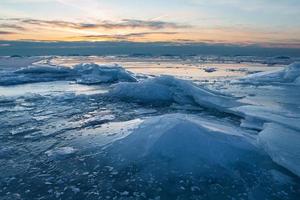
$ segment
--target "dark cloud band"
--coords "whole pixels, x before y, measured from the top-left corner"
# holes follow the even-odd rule
[[[1,19],[6,21],[8,23],[0,25],[3,28],[7,28],[15,26],[15,29],[21,30],[25,25],[48,26],[52,26],[64,28],[83,29],[95,29],[99,28],[106,29],[113,29],[134,28],[142,28],[155,30],[164,29],[182,29],[190,27],[189,25],[184,25],[171,22],[144,20],[128,19],[124,19],[119,22],[102,21],[94,23],[83,23],[71,22],[59,20],[42,20],[36,19],[16,18],[12,18],[8,19]],[[9,24],[9,22],[13,23],[15,24]]]

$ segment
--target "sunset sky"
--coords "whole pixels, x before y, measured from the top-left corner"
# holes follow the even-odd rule
[[[0,40],[47,40],[62,41],[116,41],[153,42],[161,41],[168,42],[196,42],[219,43],[248,44],[258,44],[270,46],[300,47],[300,0],[254,0],[250,1],[242,0],[153,0],[149,1],[137,0],[0,0]]]

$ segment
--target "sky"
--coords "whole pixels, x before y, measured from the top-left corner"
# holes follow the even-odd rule
[[[293,47],[300,48],[300,0],[294,0],[170,0],[153,0],[149,1],[143,0],[0,0],[0,40],[69,41],[117,41],[150,42],[217,43],[248,45],[253,43],[265,46]]]

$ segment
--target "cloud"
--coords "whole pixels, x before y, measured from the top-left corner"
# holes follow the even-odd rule
[[[155,29],[174,28],[172,29],[183,28],[188,28],[191,26],[187,25],[185,25],[169,22],[159,21],[155,21],[149,20],[151,21],[140,20],[128,19],[124,19],[122,25],[129,26],[134,28],[135,27],[147,27]]]
[[[188,28],[191,26],[170,22],[161,21],[155,20],[146,20],[128,19],[124,19],[118,22],[105,21],[101,21],[93,23],[70,22],[69,21],[57,20],[44,20],[36,19],[16,18],[10,18],[5,20],[12,23],[16,23],[19,25],[13,25],[15,26],[22,27],[26,25],[45,26],[53,26],[63,28],[69,28],[82,30],[87,29],[95,29],[99,28],[106,29],[113,29],[136,28],[142,28],[154,30],[165,29],[169,28],[170,29],[179,29]],[[8,24],[5,25],[8,26]],[[4,20],[6,19],[1,19]]]
[[[22,31],[26,30],[27,29],[23,27],[18,25],[10,24],[0,24],[0,28],[7,29],[12,29]]]
[[[191,26],[185,25],[183,25],[175,23],[169,22],[160,21],[156,21],[148,20],[150,21],[144,20],[128,19],[124,19],[120,22],[111,22],[105,21],[98,23],[83,23],[73,24],[75,29],[89,29],[98,28],[113,29],[132,28],[142,28],[158,30],[159,29],[164,29],[168,28],[175,29],[187,28]]]
[[[0,31],[0,35],[4,35],[15,34],[15,32],[7,31]]]
[[[107,34],[91,35],[80,36],[80,38],[97,39],[102,39],[119,40],[127,40],[135,38],[140,38],[151,35],[173,35],[178,33],[176,32],[141,32],[137,33],[121,34],[115,34],[109,35]]]

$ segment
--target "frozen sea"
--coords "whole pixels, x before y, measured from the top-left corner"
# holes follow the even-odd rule
[[[39,57],[0,57],[0,200],[35,199],[63,199],[142,199],[165,200],[212,199],[287,200],[300,198],[300,59],[280,56],[271,58],[238,56],[234,57],[206,56],[162,56],[158,57],[142,56],[43,56]]]

